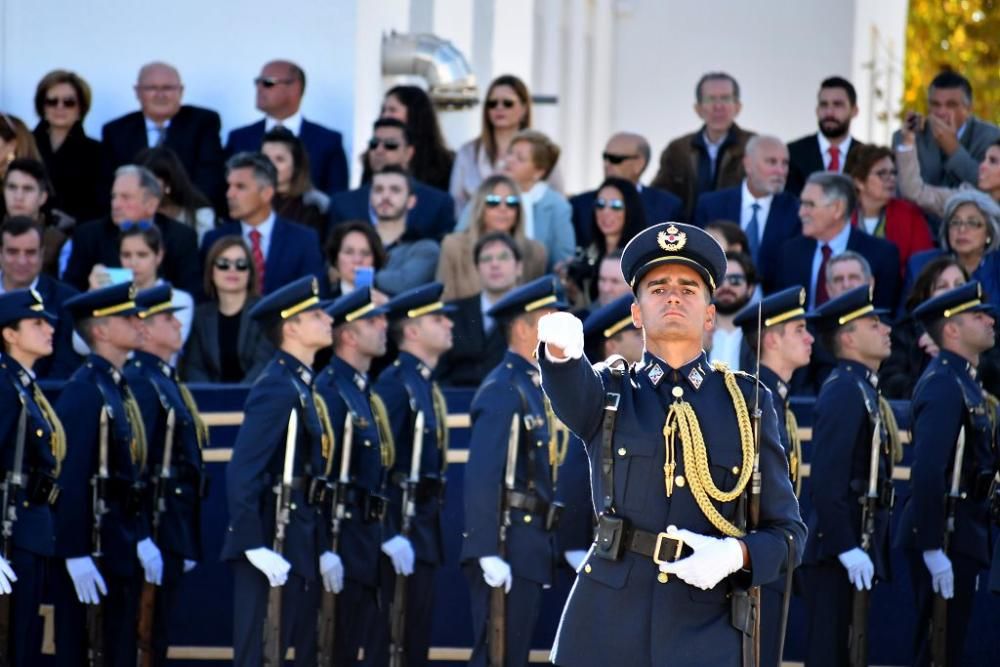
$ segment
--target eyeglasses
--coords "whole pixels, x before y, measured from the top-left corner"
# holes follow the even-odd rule
[[[510,109],[514,107],[516,103],[514,100],[508,99],[491,99],[486,102],[487,109],[496,109],[497,107],[502,105],[506,109]]]
[[[985,221],[972,219],[966,220],[954,219],[948,223],[949,228],[977,230],[982,229],[986,226]]]
[[[606,200],[603,198],[597,198],[594,202],[594,208],[597,210],[601,210],[609,207],[611,210],[618,211],[624,210],[625,206],[623,200],[619,199],[612,199]]]
[[[181,87],[180,85],[140,85],[136,87],[140,92],[147,93],[171,93],[180,91]]]
[[[631,155],[617,154],[606,152],[602,152],[602,159],[614,165],[620,164],[628,160],[635,159],[639,157],[638,155]]]
[[[142,231],[147,231],[153,227],[153,222],[149,220],[131,221],[126,220],[119,224],[121,232],[128,232],[136,229]]]
[[[254,79],[255,85],[268,89],[272,88],[278,85],[288,85],[294,82],[294,79],[279,79],[275,77],[258,77]]]
[[[249,270],[249,262],[245,259],[238,259],[233,261],[223,258],[219,258],[214,261],[215,268],[223,271],[234,270],[241,272],[245,272]]]
[[[888,169],[882,169],[872,172],[872,174],[883,180],[895,179],[897,176],[897,169],[886,168]]]
[[[747,280],[745,275],[731,274],[732,275],[727,275],[723,278],[723,282],[728,285],[736,287],[746,284]]]
[[[53,97],[44,99],[44,105],[49,108],[54,108],[60,106],[67,109],[73,109],[77,107],[77,101],[75,97]]]
[[[514,195],[509,195],[505,197],[490,194],[486,196],[484,201],[486,208],[494,208],[499,206],[502,204],[509,208],[518,208],[520,205],[520,198]]]
[[[374,137],[369,141],[368,146],[369,150],[375,150],[382,146],[387,150],[391,151],[399,149],[401,145],[401,143],[395,140],[383,139],[376,137]]]

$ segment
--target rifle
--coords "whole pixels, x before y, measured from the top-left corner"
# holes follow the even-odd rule
[[[965,425],[960,428],[957,439],[950,491],[946,497],[946,520],[942,546],[943,551],[947,555],[951,537],[955,530],[955,515],[958,502],[960,498],[960,486],[965,444]],[[948,601],[939,593],[934,596],[930,626],[931,667],[945,667],[947,663],[947,615]]]
[[[878,487],[879,452],[881,437],[881,419],[876,408],[874,420],[874,429],[872,435],[868,487],[866,495],[859,498],[862,508],[861,535],[861,549],[867,553],[871,551],[871,543],[875,528],[875,518],[879,498]],[[855,587],[852,593],[852,608],[848,644],[850,667],[868,667],[868,623],[870,599],[870,591],[866,589],[859,590]]]
[[[762,476],[760,470],[760,435],[762,412],[760,405],[760,350],[762,334],[762,302],[758,302],[757,343],[757,353],[756,358],[754,407],[752,415],[754,450],[754,465],[750,484],[751,488],[747,512],[739,514],[743,517],[744,527],[744,534],[751,532],[759,525],[762,484]],[[750,644],[748,648],[744,630],[743,647],[743,665],[759,667],[761,659],[760,650],[760,622],[761,592],[759,586],[752,586],[747,593],[749,605],[751,635]],[[734,596],[734,604],[738,602],[739,596]]]
[[[9,562],[14,523],[17,519],[16,509],[18,490],[24,487],[24,480],[22,474],[26,432],[27,411],[24,399],[21,395],[21,409],[18,420],[13,467],[8,473],[3,484],[2,513],[2,557]],[[5,667],[11,664],[11,648],[10,644],[11,610],[12,595],[0,595],[0,666]]]
[[[101,410],[99,426],[99,457],[97,474],[91,479],[93,515],[92,532],[92,558],[96,566],[102,557],[101,532],[103,515],[107,512],[106,493],[109,476],[109,461],[108,444],[110,411],[105,404]],[[86,630],[88,645],[88,664],[92,667],[103,667],[105,659],[103,637],[102,603],[87,605],[86,616]]]
[[[410,471],[408,478],[403,482],[401,536],[408,538],[412,528],[412,522],[416,512],[415,494],[420,477],[420,467],[423,445],[423,434],[425,423],[424,411],[418,411],[415,416]],[[400,667],[404,664],[406,615],[406,596],[407,576],[397,573],[394,584],[394,595],[390,610],[390,667]]]
[[[294,407],[290,412],[287,426],[282,477],[273,489],[276,499],[275,534],[272,548],[276,554],[283,555],[286,526],[290,523],[290,513],[298,424],[298,413]],[[281,654],[281,628],[282,586],[272,586],[269,590],[264,630],[263,664],[269,667],[279,667],[284,664],[284,658]]]
[[[508,496],[515,489],[516,469],[519,445],[520,425],[518,416],[516,412],[512,417],[508,441],[504,483],[504,489],[501,495],[501,520],[498,537],[498,554],[501,559],[507,559],[507,533],[511,524],[511,512]],[[490,595],[488,636],[488,667],[503,667],[505,662],[506,634],[506,593],[503,586],[491,588]]]
[[[342,438],[341,460],[339,476],[335,486],[332,501],[331,536],[331,551],[338,554],[341,525],[346,513],[346,495],[350,479],[350,466],[353,441],[353,422],[350,410],[346,414]],[[318,655],[320,667],[332,667],[334,663],[335,622],[336,614],[336,594],[323,589],[321,611],[319,619]]]
[[[166,510],[166,500],[165,496],[171,475],[172,452],[176,422],[175,408],[169,408],[166,418],[166,431],[163,457],[159,473],[153,480],[154,489],[152,515],[152,537],[154,542],[158,542],[158,532],[162,517]],[[152,637],[155,611],[156,585],[144,580],[140,601],[137,631],[138,667],[152,667],[153,661]]]

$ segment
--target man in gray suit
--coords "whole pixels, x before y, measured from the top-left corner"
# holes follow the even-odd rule
[[[916,133],[916,145],[922,178],[926,184],[954,188],[965,182],[976,185],[978,177],[978,167],[988,147],[1000,138],[1000,128],[986,121],[976,118],[972,113],[972,89],[968,80],[957,72],[945,71],[935,77],[931,82],[928,93],[929,115],[925,118],[911,110],[906,117],[907,128]],[[900,145],[900,132],[896,131],[893,138],[894,148]]]

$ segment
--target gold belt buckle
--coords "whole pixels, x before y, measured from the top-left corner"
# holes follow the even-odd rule
[[[682,551],[684,545],[683,540],[670,536],[665,532],[658,533],[652,557],[653,562],[658,565],[678,560]],[[676,541],[677,545],[672,559],[668,560],[660,559],[659,556],[661,544],[666,539],[671,539]]]

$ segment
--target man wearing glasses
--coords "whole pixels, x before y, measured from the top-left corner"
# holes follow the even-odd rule
[[[138,152],[147,147],[168,147],[176,153],[194,184],[215,204],[221,204],[224,187],[223,155],[220,139],[220,118],[216,112],[208,109],[181,104],[184,88],[178,71],[171,65],[160,62],[151,62],[141,67],[134,90],[142,108],[109,122],[102,128],[102,159],[105,191],[110,190],[115,170],[122,165],[133,163]]]
[[[227,157],[245,151],[253,152],[259,150],[265,133],[278,126],[285,127],[296,135],[305,145],[310,164],[310,176],[315,187],[329,194],[346,190],[348,186],[348,166],[341,133],[303,118],[300,107],[306,84],[305,72],[297,65],[289,61],[277,60],[265,64],[254,83],[256,87],[256,108],[265,113],[265,118],[257,122],[231,131],[225,148]]]
[[[627,180],[635,185],[644,206],[647,223],[652,224],[665,221],[677,221],[681,220],[683,206],[681,200],[673,194],[661,189],[642,185],[639,180],[649,163],[651,155],[649,143],[643,136],[628,132],[620,132],[613,135],[608,141],[602,154],[604,177],[616,177]],[[572,197],[569,201],[573,209],[573,222],[578,246],[586,248],[590,243],[591,222],[597,190],[591,190]]]

